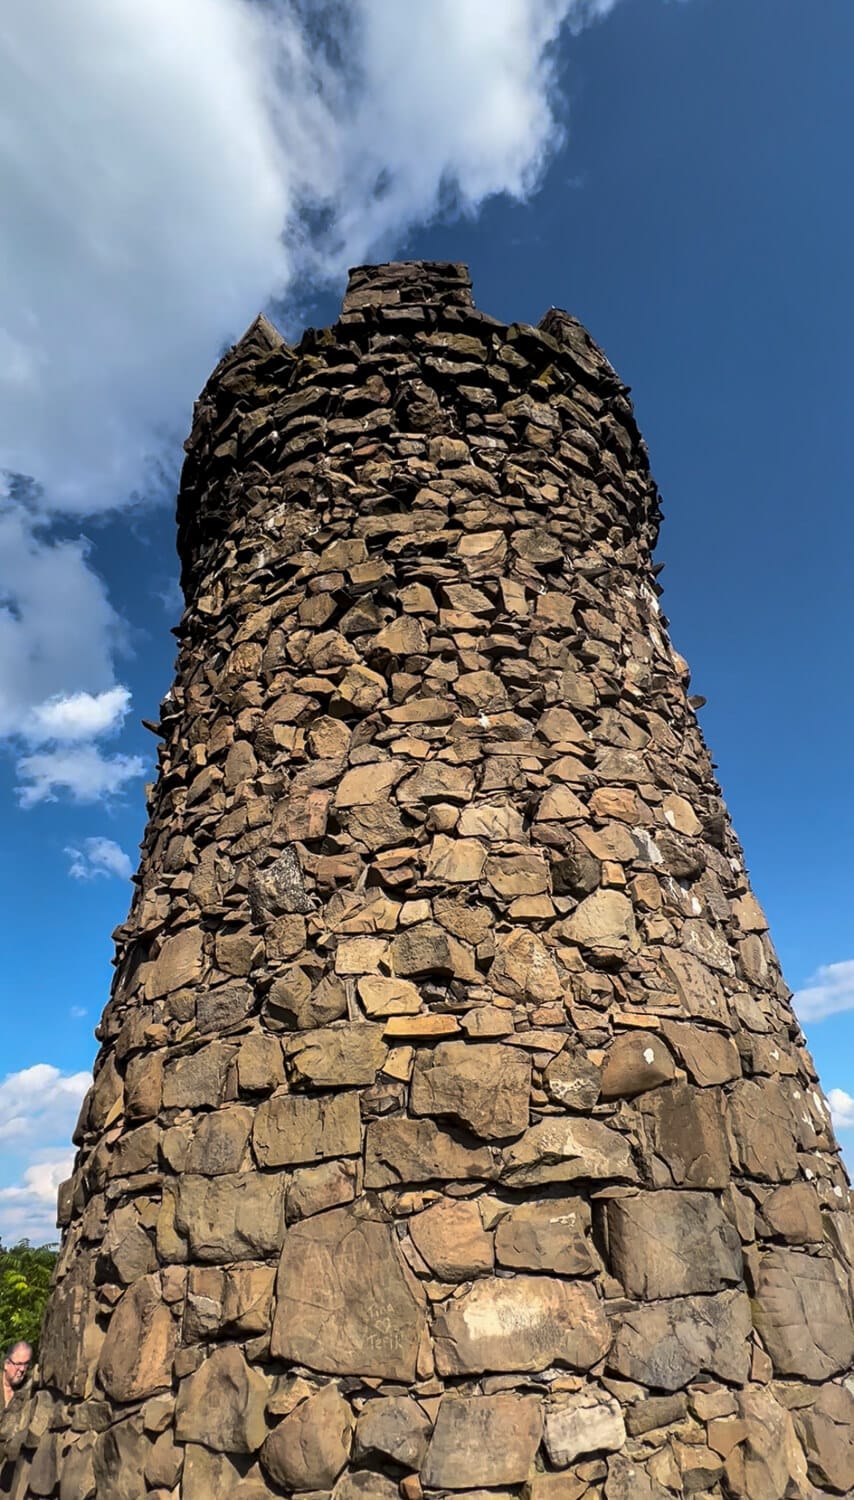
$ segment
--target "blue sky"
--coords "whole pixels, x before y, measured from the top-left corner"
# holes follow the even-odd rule
[[[55,141],[40,144],[68,188],[68,218],[53,221],[25,194],[19,245],[7,251],[30,322],[0,303],[0,350],[23,372],[0,419],[0,468],[23,469],[44,485],[40,500],[0,495],[0,1235],[50,1238],[53,1182],[67,1167],[67,1139],[94,1052],[92,1030],[109,992],[112,930],[128,906],[155,743],[139,718],[155,717],[172,675],[172,624],[178,618],[171,495],[151,483],[146,456],[175,462],[194,398],[222,347],[275,291],[280,322],[295,332],[336,315],[344,266],[370,253],[468,260],[480,307],[507,319],[536,320],[555,303],[580,316],[630,386],[665,503],[659,557],[672,639],[691,664],[701,719],[788,981],[806,991],[803,1019],[843,1140],[854,1147],[854,936],[851,927],[851,428],[854,211],[850,192],[854,11],[849,0],[435,0],[448,34],[406,36],[406,24],[365,85],[363,102],[331,91],[329,77],[307,67],[298,80],[299,120],[286,119],[273,152],[252,110],[258,100],[250,64],[230,83],[242,105],[246,152],[259,152],[251,196],[233,214],[216,194],[250,194],[239,167],[206,181],[174,228],[195,154],[207,162],[219,124],[195,101],[193,122],[166,119],[182,183],[159,135],[149,130],[154,86],[166,64],[155,45],[140,53],[136,110],[60,155]],[[117,100],[108,58],[86,38],[87,0],[45,71],[72,110],[75,89],[103,90],[105,114],[126,108]],[[307,129],[339,236],[297,253],[298,193],[285,170]],[[72,243],[76,181],[101,183],[92,214],[99,225],[98,256]],[[347,151],[376,176],[386,149],[392,188],[374,210]],[[147,178],[146,197],[109,206],[110,183]],[[186,0],[200,22],[208,8],[223,19],[237,0]],[[386,0],[352,0],[365,24],[381,21]],[[231,63],[211,54],[209,108]],[[1,164],[15,186],[24,182],[25,147]],[[43,359],[29,331],[49,323],[53,359]],[[151,30],[173,26],[172,8],[148,5]],[[406,58],[401,98],[388,94],[393,62]],[[20,72],[30,37],[11,37]],[[496,107],[494,73],[505,67],[507,89]],[[240,51],[223,32],[223,59]]]

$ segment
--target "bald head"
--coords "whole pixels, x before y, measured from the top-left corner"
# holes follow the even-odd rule
[[[13,1390],[20,1388],[26,1380],[30,1369],[33,1355],[32,1347],[25,1341],[19,1341],[8,1348],[5,1358],[3,1371],[5,1383]]]

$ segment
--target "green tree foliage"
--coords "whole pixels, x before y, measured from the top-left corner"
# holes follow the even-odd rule
[[[0,1244],[0,1348],[4,1351],[10,1345],[19,1341],[27,1341],[36,1349],[57,1252],[49,1246],[33,1247],[25,1240],[7,1249]]]

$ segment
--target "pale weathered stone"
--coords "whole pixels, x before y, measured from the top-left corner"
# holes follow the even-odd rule
[[[503,799],[487,803],[477,803],[464,808],[457,826],[457,831],[461,837],[473,837],[490,841],[516,841],[521,839],[524,831],[522,817],[513,804]]]
[[[215,1453],[201,1445],[187,1444],[181,1487],[181,1500],[269,1500],[269,1490],[257,1462],[249,1465],[238,1456]]]
[[[501,993],[519,1000],[529,1000],[544,1003],[560,999],[564,988],[557,967],[546,946],[536,934],[520,927],[506,934],[500,934],[496,941],[496,954],[490,969],[490,983]]]
[[[625,1445],[626,1431],[622,1410],[618,1401],[602,1392],[582,1391],[575,1395],[564,1396],[545,1406],[544,1445],[550,1461],[556,1468],[565,1468],[582,1455],[617,1451]]]
[[[508,899],[519,896],[533,896],[549,890],[549,878],[548,865],[541,855],[531,852],[517,854],[489,856],[484,873],[486,879],[498,896]]]
[[[761,1205],[761,1216],[765,1223],[769,1235],[781,1238],[791,1245],[804,1245],[821,1242],[824,1234],[819,1198],[814,1186],[804,1181],[783,1185],[771,1192]]]
[[[567,1471],[544,1472],[534,1471],[522,1491],[525,1500],[581,1500],[590,1492],[586,1480]]]
[[[369,1018],[413,1014],[420,1010],[422,1003],[420,991],[414,983],[398,977],[370,976],[362,976],[358,982],[359,997]]]
[[[150,1000],[192,984],[201,976],[203,964],[203,940],[201,931],[196,927],[188,927],[175,936],[167,939],[163,944],[146,977],[145,986],[146,998]]]
[[[551,1117],[531,1127],[520,1139],[504,1150],[501,1177],[509,1186],[520,1187],[584,1179],[618,1179],[632,1182],[637,1178],[628,1141],[615,1130],[597,1121],[569,1118]]]
[[[276,1309],[271,1344],[273,1355],[330,1374],[374,1375],[393,1380],[414,1380],[419,1346],[426,1323],[421,1294],[399,1254],[393,1230],[380,1220],[359,1216],[348,1208],[337,1208],[298,1223],[288,1231],[279,1266]]]
[[[286,1214],[289,1223],[343,1203],[351,1201],[356,1195],[359,1179],[359,1165],[355,1159],[327,1160],[316,1166],[298,1167],[293,1171],[287,1191]]]
[[[541,1370],[556,1362],[578,1369],[589,1369],[607,1351],[612,1337],[596,1290],[586,1283],[573,1284],[552,1277],[519,1275],[512,1278],[479,1279],[465,1294],[442,1305],[433,1319],[437,1369],[443,1374],[452,1375],[497,1370]]]
[[[486,858],[486,850],[483,844],[476,839],[452,838],[439,834],[433,840],[425,868],[426,879],[454,884],[466,884],[480,880]]]
[[[565,924],[566,935],[568,939],[596,952],[623,953],[637,947],[637,935],[631,902],[618,891],[600,889],[586,897]]]

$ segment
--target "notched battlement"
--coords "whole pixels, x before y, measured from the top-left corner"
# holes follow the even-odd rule
[[[487,494],[548,512],[569,503],[579,518],[567,539],[613,529],[616,556],[635,544],[648,551],[654,543],[659,516],[657,496],[625,387],[579,321],[560,309],[551,308],[538,325],[501,322],[473,306],[469,268],[454,263],[397,262],[352,270],[340,317],[330,328],[308,330],[292,349],[267,319],[259,317],[217,367],[196,405],[178,504],[179,544],[185,588],[192,594],[211,567],[233,523],[251,513],[262,528],[277,525],[281,508],[310,507],[322,527],[326,501],[344,482],[362,513],[407,502],[453,482],[446,509],[455,521],[476,493],[482,505]],[[469,461],[455,460],[448,475],[436,469],[431,441],[441,435],[467,447]],[[548,462],[554,493],[530,501],[522,470]],[[493,504],[493,521],[505,527],[508,515]],[[370,484],[363,488],[362,464],[369,461]]]

